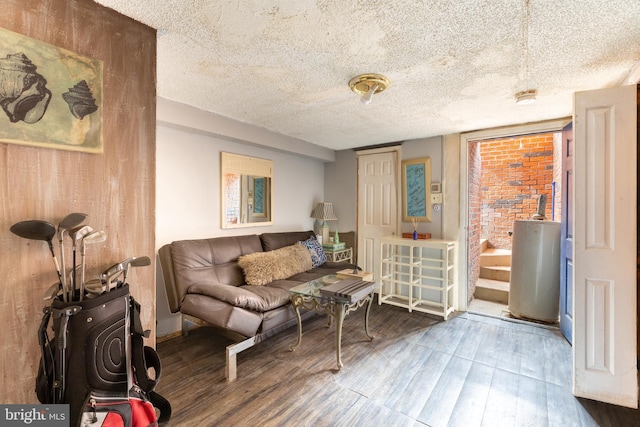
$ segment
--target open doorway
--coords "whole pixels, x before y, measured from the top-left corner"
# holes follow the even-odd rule
[[[510,317],[508,306],[509,295],[513,225],[515,220],[529,220],[542,214],[547,221],[561,222],[561,176],[562,172],[561,141],[561,132],[545,132],[522,135],[473,140],[468,143],[468,267],[468,283],[469,311],[500,317]]]

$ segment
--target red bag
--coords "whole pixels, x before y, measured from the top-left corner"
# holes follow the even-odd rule
[[[138,397],[130,397],[128,400],[116,399],[105,397],[100,398],[93,396],[89,399],[88,408],[82,415],[81,425],[91,427],[158,427],[158,418],[153,404],[148,400]]]

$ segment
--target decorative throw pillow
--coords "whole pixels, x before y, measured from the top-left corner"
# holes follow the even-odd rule
[[[243,269],[246,283],[250,285],[261,286],[269,283],[275,280],[286,279],[294,275],[312,269],[311,257],[308,250],[300,245],[296,244],[271,251],[263,252],[258,252],[242,256],[238,260],[238,264]]]
[[[312,263],[312,267],[315,268],[323,264],[328,260],[322,246],[314,235],[308,239],[304,241],[298,242],[303,246],[307,248],[311,256]]]

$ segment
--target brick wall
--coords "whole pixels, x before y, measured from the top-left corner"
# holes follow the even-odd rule
[[[554,159],[553,176],[553,182],[555,182],[555,196],[553,216],[553,221],[560,222],[562,218],[562,139],[562,132],[557,132],[553,134]],[[552,220],[551,201],[547,201],[548,212],[547,216],[549,220]]]
[[[507,234],[513,230],[513,220],[531,219],[536,212],[539,196],[543,194],[547,197],[545,215],[551,220],[552,192],[552,183],[554,179],[554,133],[513,137],[480,142],[481,171],[481,203],[482,207],[481,224],[481,237],[487,239],[494,248],[511,249],[511,237]],[[556,220],[560,220],[559,212],[556,208],[555,213]],[[556,200],[560,189],[556,188]],[[556,175],[559,167],[555,166]]]
[[[479,261],[481,232],[482,207],[481,188],[482,182],[481,180],[482,176],[480,148],[483,143],[477,142],[471,142],[468,147],[469,151],[468,196],[468,237],[469,241],[468,248],[468,302],[472,300],[478,278],[480,269]]]
[[[237,174],[227,174],[225,178],[225,186],[226,208],[225,216],[226,218],[225,224],[238,224],[240,216],[241,192],[241,177]]]

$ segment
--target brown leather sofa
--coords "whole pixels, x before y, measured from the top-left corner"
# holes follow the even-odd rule
[[[183,335],[188,333],[188,323],[213,326],[217,331],[237,342],[227,348],[226,378],[230,381],[236,378],[236,354],[254,345],[274,334],[297,323],[290,301],[289,288],[352,266],[348,264],[328,262],[320,266],[282,280],[275,280],[263,286],[246,285],[243,271],[238,264],[238,257],[252,253],[271,251],[303,241],[314,235],[313,231],[297,232],[265,233],[261,235],[248,235],[176,241],[159,248],[159,257],[171,312],[183,314]],[[314,313],[305,312],[303,319]]]

